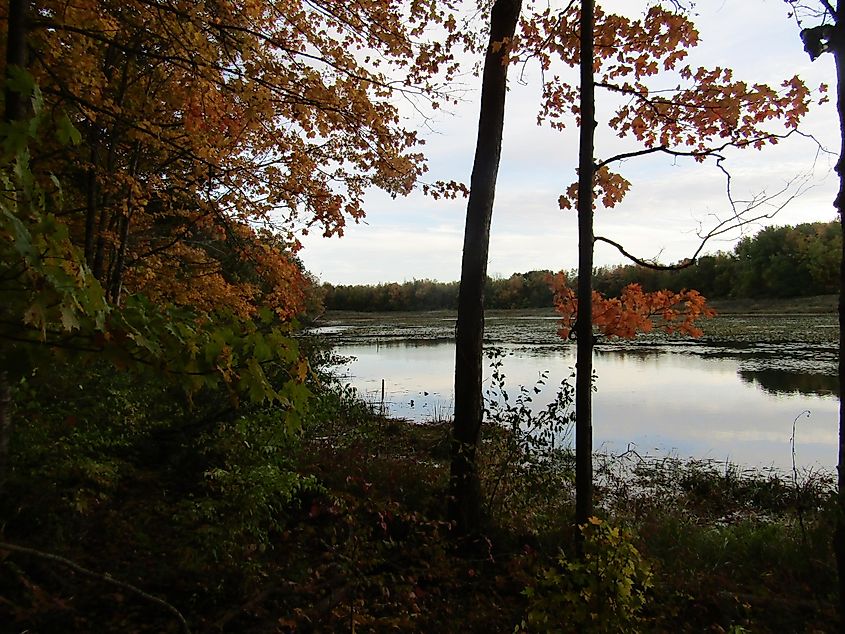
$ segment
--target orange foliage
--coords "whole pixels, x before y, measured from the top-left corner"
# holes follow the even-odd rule
[[[306,277],[301,267],[282,240],[266,231],[259,232],[244,224],[231,224],[228,228],[231,234],[208,240],[199,247],[180,242],[163,254],[148,257],[127,272],[126,281],[133,290],[143,293],[155,302],[191,306],[202,311],[224,308],[240,317],[253,317],[259,307],[271,309],[282,321],[292,319],[305,309],[306,290],[311,282]]]
[[[698,45],[700,36],[688,16],[660,6],[652,6],[638,19],[606,12],[598,5],[595,10],[595,67],[597,87],[618,97],[613,114],[605,123],[617,137],[635,139],[638,143],[631,151],[635,153],[658,149],[684,154],[702,162],[714,150],[726,145],[760,148],[768,144],[776,144],[780,136],[795,129],[808,108],[811,93],[797,76],[787,77],[777,87],[737,80],[730,69],[693,67],[683,63],[690,49]],[[548,122],[553,129],[563,129],[573,116],[580,126],[579,93],[576,77],[570,71],[580,63],[579,35],[580,3],[567,3],[564,9],[551,8],[547,3],[531,2],[534,11],[524,12],[521,35],[513,56],[538,59],[544,71],[543,95],[537,123]],[[597,165],[594,199],[608,209],[619,203],[630,189],[630,181],[608,169],[609,157]],[[560,209],[575,208],[578,185],[572,185],[559,199]],[[659,72],[659,85],[653,81]]]
[[[678,333],[698,337],[703,333],[695,324],[699,319],[712,317],[716,312],[706,304],[706,299],[695,290],[684,290],[677,293],[665,290],[645,293],[639,284],[628,284],[618,298],[607,298],[597,292],[593,291],[593,325],[602,335],[623,338],[632,338],[639,333],[648,333],[657,327],[668,333]],[[564,273],[559,273],[550,279],[554,295],[554,305],[561,317],[560,336],[566,340],[573,333],[578,301],[575,292],[568,284]]]
[[[452,0],[364,0],[352,4],[319,0],[196,0],[42,0],[30,27],[31,71],[45,95],[45,110],[67,114],[82,137],[78,146],[46,148],[32,163],[41,175],[62,175],[70,234],[112,300],[124,292],[144,291],[159,302],[224,307],[242,315],[268,303],[281,315],[291,315],[301,304],[304,279],[295,262],[298,232],[314,228],[326,235],[342,235],[345,223],[364,217],[363,193],[374,185],[394,195],[407,194],[426,169],[416,133],[403,127],[396,104],[399,90],[427,100],[444,99],[437,75],[456,71],[450,48],[467,39],[451,13]],[[454,195],[460,186],[431,188],[433,194]],[[438,42],[427,36],[430,28],[438,28]],[[4,32],[5,12],[0,8],[0,34]]]

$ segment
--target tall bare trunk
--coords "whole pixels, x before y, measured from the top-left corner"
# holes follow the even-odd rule
[[[90,166],[86,175],[86,209],[85,232],[84,251],[86,264],[93,270],[94,265],[95,241],[97,224],[98,192],[97,174],[98,152],[98,132],[92,127],[89,134],[90,152]]]
[[[592,321],[592,278],[594,241],[593,224],[594,133],[595,127],[595,93],[593,63],[593,37],[594,5],[593,0],[583,0],[582,5],[580,45],[581,52],[580,71],[581,78],[580,99],[581,124],[580,131],[578,197],[579,253],[578,286],[578,301],[576,325],[577,352],[576,357],[576,522],[579,526],[586,522],[592,513],[593,506],[592,427],[592,360],[593,344]]]
[[[109,300],[119,306],[123,279],[123,274],[131,217],[131,210],[127,210],[125,214],[120,217],[120,226],[119,243],[110,275],[108,294]]]
[[[7,76],[10,67],[15,66],[26,69],[27,63],[26,24],[29,0],[9,0],[8,7],[7,40],[6,60]],[[24,116],[26,101],[21,95],[6,86],[5,93],[5,110],[4,117],[7,122],[18,120]]]
[[[9,0],[7,29],[6,74],[8,79],[11,67],[27,68],[26,24],[29,7],[29,0]],[[0,485],[1,487],[8,471],[9,451],[9,443],[12,431],[11,400],[9,377],[5,366],[8,357],[0,350],[0,384]],[[26,102],[20,94],[7,87],[4,94],[5,100],[4,120],[9,123],[25,117]]]
[[[836,26],[831,48],[835,59],[837,86],[837,110],[839,118],[840,136],[840,155],[836,167],[839,178],[839,191],[833,204],[839,215],[843,239],[840,267],[839,316],[839,341],[838,374],[840,389],[839,424],[838,481],[838,507],[837,522],[834,543],[839,581],[839,603],[840,631],[845,632],[845,410],[843,406],[841,394],[845,381],[845,353],[842,348],[845,341],[845,276],[845,58],[845,33],[843,33],[843,6],[840,2],[836,10],[835,22]]]
[[[455,408],[451,446],[451,468],[449,492],[449,513],[461,535],[475,532],[479,527],[481,512],[480,486],[476,466],[476,451],[482,420],[483,403],[482,392],[482,355],[484,328],[483,299],[488,257],[490,225],[501,149],[507,77],[506,50],[493,44],[513,37],[521,6],[521,0],[496,0],[491,12],[489,45],[486,54],[482,82],[480,116],[465,231],[456,335]]]
[[[0,371],[0,489],[1,491],[9,470],[9,446],[12,430],[11,405],[11,390],[7,371],[4,369]]]

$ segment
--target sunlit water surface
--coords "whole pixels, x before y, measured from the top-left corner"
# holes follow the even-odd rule
[[[595,350],[594,449],[617,453],[634,447],[639,453],[731,461],[741,465],[792,469],[791,436],[795,425],[795,457],[798,467],[832,469],[837,462],[838,384],[835,372],[835,344],[811,341],[826,323],[810,323],[804,320],[803,343],[788,342],[724,342],[656,341],[642,345],[599,345]],[[335,352],[350,359],[336,368],[336,373],[368,401],[384,407],[387,414],[416,421],[443,419],[452,416],[454,359],[453,320],[416,323],[368,321],[350,326],[335,323],[314,333],[336,338]],[[542,317],[529,324],[511,318],[490,322],[494,346],[500,350],[507,389],[513,399],[520,386],[541,388],[532,398],[536,410],[551,401],[561,381],[570,379],[575,364],[574,345],[562,345],[554,333],[554,322]],[[494,387],[489,363],[485,365],[485,386],[488,391]],[[543,385],[536,384],[542,373],[548,373]]]

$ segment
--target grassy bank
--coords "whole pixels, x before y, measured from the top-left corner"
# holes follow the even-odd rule
[[[212,394],[190,409],[152,381],[141,385],[107,372],[97,377],[99,392],[79,390],[80,376],[56,371],[50,389],[56,400],[18,398],[15,462],[0,502],[2,540],[60,555],[92,571],[109,574],[171,604],[183,614],[193,632],[419,631],[444,632],[512,631],[811,632],[834,631],[835,572],[831,550],[830,475],[745,472],[731,465],[642,458],[636,455],[596,457],[598,515],[602,519],[590,528],[591,559],[582,564],[574,560],[572,455],[500,427],[488,427],[483,443],[482,476],[488,513],[483,533],[470,543],[457,543],[445,518],[444,492],[448,475],[448,427],[442,424],[416,425],[377,418],[349,392],[324,380],[301,433],[284,432],[279,413],[258,408],[233,409]],[[42,632],[184,632],[174,613],[129,589],[32,553],[0,551],[0,630]],[[93,393],[109,394],[108,400],[84,397]],[[561,417],[541,424],[567,424]],[[509,409],[496,414],[504,423]]]

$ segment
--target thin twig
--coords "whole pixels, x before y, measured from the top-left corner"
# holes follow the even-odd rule
[[[754,140],[740,143],[730,142],[711,149],[687,152],[674,150],[661,146],[617,155],[597,164],[599,168],[610,163],[659,152],[679,157],[714,158],[716,167],[725,176],[725,192],[731,211],[731,217],[721,220],[716,216],[717,223],[706,233],[698,232],[699,244],[691,256],[675,264],[663,265],[653,260],[638,257],[630,253],[618,242],[600,235],[594,236],[594,242],[603,242],[616,248],[624,257],[640,266],[654,270],[670,271],[683,269],[694,265],[708,241],[721,235],[773,217],[795,199],[813,186],[807,184],[815,167],[815,160],[810,171],[796,176],[787,181],[783,187],[773,194],[769,195],[764,191],[749,200],[737,200],[733,193],[731,172],[723,165],[727,159],[720,152],[731,147],[740,148],[752,144]],[[816,161],[820,153],[829,153],[815,137],[795,129],[784,135],[769,135],[769,138],[787,138],[794,134],[813,141],[817,146]],[[743,204],[744,208],[739,207],[739,203]]]
[[[805,546],[807,545],[807,538],[806,529],[804,521],[803,506],[799,489],[798,478],[798,472],[796,464],[796,453],[795,446],[797,422],[799,418],[806,415],[807,418],[810,418],[811,414],[810,410],[804,410],[794,418],[792,429],[792,434],[790,438],[792,459],[793,480],[796,498],[796,508],[803,541]]]
[[[163,607],[173,614],[179,621],[185,634],[190,634],[190,628],[185,618],[179,610],[171,604],[164,600],[148,593],[131,584],[116,579],[107,573],[99,573],[83,567],[76,563],[64,557],[35,549],[0,541],[0,549],[30,555],[42,559],[62,564],[81,574],[127,590],[147,600]]]
[[[616,248],[624,257],[640,266],[654,270],[680,270],[693,265],[696,261],[696,257],[704,247],[705,241],[702,241],[692,258],[688,258],[679,263],[670,265],[662,265],[655,262],[639,258],[629,252],[619,243],[606,237],[598,235],[594,237],[594,242],[604,242]]]

